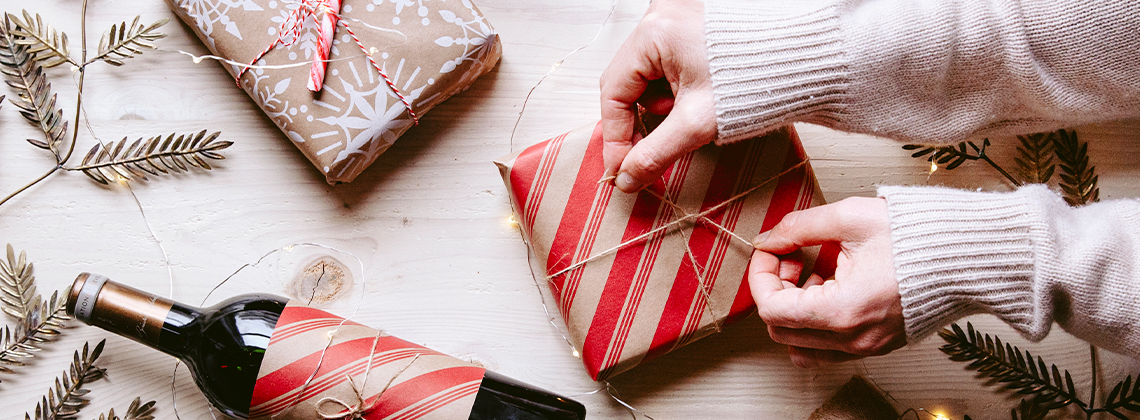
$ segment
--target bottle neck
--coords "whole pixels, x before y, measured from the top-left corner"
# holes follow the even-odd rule
[[[81,321],[131,339],[176,357],[183,357],[189,346],[190,333],[201,314],[200,310],[170,300],[111,281],[101,275],[84,273],[75,282],[68,304],[75,317]]]

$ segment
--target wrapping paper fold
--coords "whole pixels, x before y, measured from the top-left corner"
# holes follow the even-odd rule
[[[344,412],[348,408],[325,398],[334,398],[348,405],[360,407],[365,420],[394,419],[466,419],[470,415],[485,372],[484,368],[381,333],[377,330],[349,321],[326,312],[290,302],[282,313],[273,332],[256,381],[250,412],[250,419],[310,420],[322,418],[320,414]],[[361,392],[354,391],[354,384]]]
[[[532,267],[539,278],[546,278],[567,326],[572,343],[580,353],[588,373],[596,380],[605,379],[719,330],[721,326],[747,315],[755,309],[746,280],[747,267],[753,248],[746,242],[775,225],[788,213],[825,202],[794,129],[789,126],[764,137],[722,146],[706,146],[676,162],[657,183],[638,194],[624,194],[603,179],[601,130],[599,125],[584,127],[532,146],[517,154],[496,161],[508,189],[522,232],[535,257]],[[813,271],[827,278],[833,274],[836,248],[805,250],[805,274]],[[703,218],[688,217],[712,210]],[[820,263],[812,265],[818,252]],[[737,239],[721,228],[736,233]]]
[[[277,45],[255,63],[258,67],[245,72],[238,83],[272,120],[324,175],[329,183],[351,182],[414,123],[405,105],[370,64],[365,54],[342,25],[336,28],[322,91],[314,93],[306,89],[312,59],[318,47],[317,24],[311,16],[304,22],[292,46]],[[501,44],[495,32],[470,0],[421,2],[365,0],[344,0],[339,15],[343,22],[348,24],[420,118],[430,109],[469,86],[479,76],[490,71],[501,56]],[[173,10],[191,27],[213,54],[244,65],[278,40],[281,25],[300,3],[295,1],[261,0],[166,0]],[[222,64],[235,77],[242,67],[234,64]]]

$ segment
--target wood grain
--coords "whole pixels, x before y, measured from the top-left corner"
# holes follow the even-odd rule
[[[168,176],[130,185],[99,186],[78,173],[59,173],[0,208],[1,238],[29,252],[42,292],[67,287],[78,272],[87,270],[191,304],[199,304],[218,283],[242,266],[278,249],[265,264],[239,274],[204,302],[247,291],[286,293],[288,278],[275,270],[310,249],[282,250],[291,243],[314,242],[337,248],[358,277],[353,293],[327,305],[331,310],[354,318],[409,340],[482,363],[506,375],[571,396],[586,404],[592,418],[624,418],[630,414],[590,380],[543,308],[543,299],[528,269],[527,251],[513,225],[505,190],[491,160],[599,118],[597,78],[645,11],[646,1],[620,1],[605,27],[610,1],[482,0],[477,3],[505,42],[502,63],[468,90],[430,112],[352,184],[331,187],[216,63],[194,63],[179,51],[205,55],[206,49],[161,1],[104,0],[91,2],[88,33],[93,46],[106,27],[140,13],[143,21],[171,18],[159,51],[149,51],[118,68],[95,64],[88,72],[78,151],[84,152],[96,142],[205,129],[221,131],[223,139],[235,142],[215,171]],[[754,317],[612,380],[622,399],[653,418],[805,418],[855,373],[869,376],[901,409],[919,407],[957,417],[1006,418],[1017,397],[995,391],[937,351],[938,338],[915,343],[890,355],[815,370],[792,367],[783,347],[768,339],[765,326]],[[77,326],[16,374],[0,376],[0,403],[12,418],[32,408],[84,341],[109,340],[100,365],[108,369],[108,379],[91,385],[93,402],[80,416],[86,419],[113,407],[121,411],[135,395],[158,401],[159,418],[175,418],[170,378],[176,364],[171,358],[93,328]],[[930,175],[925,161],[910,158],[894,141],[800,125],[800,132],[828,200],[873,195],[878,184],[934,184],[1001,190],[1010,188],[995,172],[976,163]],[[1103,198],[1140,196],[1138,121],[1078,128],[1100,173]],[[0,190],[11,191],[52,166],[51,158],[21,140],[38,134],[6,103],[0,111]],[[1088,345],[1058,330],[1041,343],[1026,343],[993,317],[971,317],[977,326],[1071,369],[1080,388],[1088,387]],[[8,10],[29,6],[69,36],[78,54],[79,24],[77,1],[50,0],[33,4],[5,3]],[[184,420],[212,419],[211,413],[183,367],[176,380],[178,416]],[[74,112],[75,75],[63,67],[47,71],[67,116]],[[1137,362],[1106,353],[1102,368],[1107,383],[1138,369]],[[994,155],[1012,166],[1013,139],[995,139]],[[554,68],[568,53],[594,39],[598,39]],[[520,118],[527,94],[544,75],[548,77],[534,90]]]

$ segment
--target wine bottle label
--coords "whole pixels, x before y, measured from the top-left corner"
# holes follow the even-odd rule
[[[90,324],[95,304],[96,298],[104,284],[109,280],[107,277],[97,274],[86,274],[87,277],[80,290],[73,310],[75,318],[82,322]]]
[[[335,418],[392,419],[466,419],[471,411],[485,371],[482,367],[385,334],[375,329],[291,301],[282,312],[270,339],[255,385],[249,415],[251,419],[308,420],[336,415]]]

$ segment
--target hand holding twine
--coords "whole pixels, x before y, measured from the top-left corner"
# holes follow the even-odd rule
[[[278,27],[278,38],[239,70],[235,78],[239,85],[241,76],[252,67],[266,54],[279,44],[286,47],[291,46],[299,40],[305,22],[311,18],[317,23],[318,40],[307,87],[311,91],[316,92],[322,89],[330,50],[335,36],[335,30],[338,24],[343,27],[364,54],[371,66],[375,69],[391,90],[404,105],[414,124],[418,125],[418,118],[407,98],[402,94],[373,57],[371,51],[365,47],[348,24],[339,16],[341,0],[299,0],[297,6]]]

